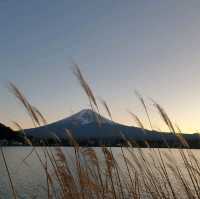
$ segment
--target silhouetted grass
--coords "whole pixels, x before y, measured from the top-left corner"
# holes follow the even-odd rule
[[[48,198],[60,198],[64,199],[68,198],[72,199],[105,198],[123,199],[128,198],[140,199],[144,198],[161,199],[171,199],[186,198],[191,199],[200,198],[200,163],[182,134],[180,129],[174,125],[163,108],[155,102],[152,102],[170,131],[186,149],[177,149],[184,166],[180,167],[173,152],[169,147],[164,153],[159,149],[149,148],[150,154],[139,148],[134,148],[133,143],[123,136],[123,132],[115,132],[122,134],[123,138],[127,143],[127,147],[120,147],[120,157],[115,157],[111,147],[101,146],[101,158],[94,148],[80,147],[70,131],[66,128],[66,134],[73,145],[74,157],[74,164],[72,169],[71,163],[64,152],[61,147],[53,148],[43,147],[44,161],[35,146],[33,149],[23,161],[25,161],[32,153],[36,153],[38,160],[44,170],[45,175],[40,177],[46,178],[46,189]],[[23,105],[31,118],[35,126],[39,126],[47,123],[43,115],[33,106],[29,102],[15,85],[11,83],[10,86],[11,90]],[[99,111],[99,106],[94,94],[77,65],[74,68],[74,73],[80,83],[88,98],[90,103],[91,109]],[[12,192],[14,198],[19,198],[15,191],[14,180],[10,174],[4,153],[1,147],[3,159],[10,182]],[[153,129],[147,105],[141,95],[137,92],[136,94],[145,110],[150,126]],[[137,115],[129,111],[139,127],[145,131],[145,127]],[[102,104],[111,120],[113,120],[111,111],[105,100],[101,100]],[[17,124],[16,124],[21,131],[23,134],[23,129]],[[31,145],[31,140],[26,141]],[[95,119],[100,123],[99,118]],[[139,146],[135,141],[135,146]]]

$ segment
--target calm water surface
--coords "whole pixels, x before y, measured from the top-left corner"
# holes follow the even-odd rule
[[[33,153],[26,159],[26,163],[22,163],[25,157],[32,151],[32,147],[4,147],[3,149],[12,177],[17,192],[20,196],[20,198],[46,198],[46,182],[45,173],[35,153]],[[3,160],[0,154],[0,198],[12,198],[11,191],[8,178]],[[171,153],[172,152],[175,158],[178,163],[180,168],[183,167],[183,163],[181,159],[177,149],[172,149],[170,152],[166,149],[161,149],[161,153]],[[121,161],[122,156],[121,155],[120,148],[113,148],[113,153],[119,164],[121,168],[125,170],[125,167],[123,161]],[[67,158],[73,167],[73,156],[74,152],[72,147],[62,147],[65,153]],[[151,157],[151,154],[156,155],[153,153],[153,149],[142,149],[147,158]],[[193,150],[195,155],[199,160],[200,156],[200,150]],[[38,147],[37,150],[42,158],[44,158],[43,150]],[[95,148],[101,160],[102,156],[103,157],[101,153],[99,148]],[[172,173],[170,177],[174,178],[174,182],[176,185],[176,180]],[[138,153],[137,149],[133,149],[134,153]],[[51,147],[50,150],[54,151],[54,147]]]

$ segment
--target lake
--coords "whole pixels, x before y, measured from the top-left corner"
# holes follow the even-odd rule
[[[35,152],[31,153],[28,157],[25,162],[22,162],[32,150],[32,147],[3,147],[4,154],[10,171],[17,194],[22,198],[47,198],[45,173],[37,156]],[[12,194],[10,186],[8,177],[5,166],[3,162],[2,155],[0,155],[0,162],[1,160],[0,169],[0,198],[12,198]],[[176,161],[179,168],[185,173],[186,179],[188,174],[185,170],[184,163],[180,155],[180,151],[177,149],[160,149],[160,152],[164,155],[168,162],[172,161]],[[156,164],[152,157],[159,154],[157,149],[141,149],[145,159],[149,161],[156,173],[157,171]],[[120,148],[115,148],[115,146],[112,150],[113,154],[117,161],[119,165],[120,169],[126,173],[126,166],[123,160],[122,152]],[[63,150],[72,170],[74,166],[74,149],[70,147],[62,147],[62,151]],[[174,184],[173,186],[177,187],[177,193],[183,194],[181,187],[178,186],[178,182],[174,173],[168,170],[171,179]],[[37,147],[38,153],[43,160],[45,160],[43,148]],[[100,160],[104,157],[102,153],[100,148],[95,148],[96,151]],[[199,161],[200,155],[200,150],[192,150],[192,152]],[[140,150],[134,148],[131,149],[132,153],[138,155]],[[129,157],[130,155],[125,148],[123,148],[125,153],[128,158],[132,161],[133,157]],[[167,159],[167,156],[172,156],[173,153],[173,160]],[[49,147],[48,149],[54,152],[54,147]],[[133,164],[135,164],[135,160],[133,160]]]

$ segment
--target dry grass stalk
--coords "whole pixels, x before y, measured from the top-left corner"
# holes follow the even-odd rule
[[[137,96],[143,107],[147,116],[151,130],[153,130],[153,128],[149,113],[147,106],[144,99],[137,90],[136,92],[135,90],[135,95]]]
[[[6,159],[3,151],[3,147],[0,147],[1,152],[3,160],[6,170],[6,171],[8,175],[11,188],[12,192],[12,195],[14,199],[17,199],[17,196],[16,191],[14,187],[13,181],[10,173]]]
[[[172,150],[168,149],[168,153],[162,153],[160,149],[149,149],[150,155],[139,148],[137,150],[133,147],[139,147],[136,141],[127,139],[121,132],[122,136],[128,147],[126,148],[120,147],[123,163],[125,165],[126,173],[119,165],[113,154],[112,148],[108,148],[102,145],[101,149],[105,160],[103,163],[99,161],[96,151],[92,148],[81,148],[78,143],[69,130],[65,130],[73,147],[75,160],[74,161],[75,165],[73,169],[69,166],[71,162],[66,157],[66,155],[61,148],[56,148],[55,153],[45,146],[42,149],[44,157],[44,161],[35,146],[23,161],[24,163],[34,151],[43,168],[46,179],[47,198],[63,199],[67,198],[71,199],[104,198],[113,198],[117,199],[126,198],[142,199],[143,194],[147,194],[148,198],[159,199],[178,199],[179,197],[170,175],[170,171],[173,173],[182,189],[185,194],[186,198],[193,199],[200,198],[200,166],[198,158],[194,154],[186,140],[182,135],[179,128],[174,126],[164,109],[154,101],[154,105],[157,109],[162,119],[168,127],[170,131],[174,134],[182,145],[189,149],[185,150],[179,149],[178,151],[183,163],[183,169],[179,168],[178,164],[173,155]],[[44,117],[37,108],[31,105],[21,92],[14,84],[10,83],[10,87],[12,92],[23,105],[31,118],[35,126],[39,126],[47,123]],[[99,114],[99,107],[92,91],[77,65],[74,65],[74,73],[85,92],[89,100],[92,110],[96,109]],[[1,152],[9,179],[14,199],[17,198],[16,192],[2,147]],[[137,91],[136,94],[140,101],[146,113],[151,129],[152,127],[148,109],[144,100]],[[137,116],[130,112],[130,113],[135,120],[139,127],[145,131],[143,124]],[[102,103],[109,117],[112,121],[112,114],[106,102],[102,99]],[[19,124],[15,124],[23,134],[23,130]],[[56,185],[59,186],[59,190],[55,189]],[[187,176],[183,171],[184,168],[186,170]]]

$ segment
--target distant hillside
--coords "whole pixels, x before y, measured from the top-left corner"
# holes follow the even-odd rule
[[[15,139],[15,135],[16,133],[10,128],[6,126],[1,123],[0,124],[0,139]]]
[[[13,142],[17,143],[15,142],[23,143],[24,141],[23,136],[19,134],[19,132],[14,131],[10,128],[6,126],[1,123],[0,124],[0,141],[5,140],[3,141],[8,141],[6,142],[12,144]]]

